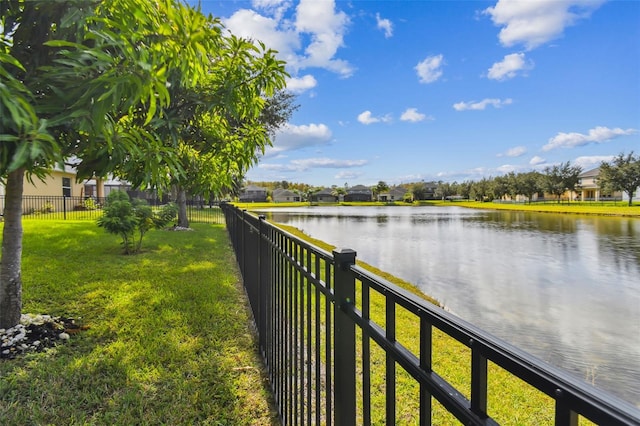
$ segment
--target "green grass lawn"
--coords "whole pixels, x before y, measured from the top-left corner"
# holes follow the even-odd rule
[[[118,237],[108,234],[92,221],[50,221],[31,220],[24,222],[23,263],[23,312],[73,317],[89,329],[73,336],[69,342],[43,353],[29,354],[14,360],[0,362],[0,417],[2,425],[53,424],[57,425],[110,424],[124,425],[149,424],[273,425],[277,424],[252,332],[246,302],[224,225],[192,224],[193,232],[150,231],[145,237],[140,255],[122,256]]]
[[[151,424],[278,425],[256,348],[246,301],[224,225],[192,224],[193,231],[151,231],[145,237],[140,255],[122,256],[118,237],[106,233],[92,221],[31,220],[24,223],[23,282],[24,313],[70,316],[89,329],[73,336],[69,342],[45,353],[31,354],[9,361],[0,361],[0,417],[2,425],[46,424],[66,425],[97,424]],[[553,424],[553,401],[491,364],[490,369],[490,414],[501,423],[530,425]],[[470,351],[439,332],[434,337],[434,369],[468,396]],[[416,383],[398,371],[398,424],[413,424],[418,412]],[[384,384],[382,351],[373,350],[372,405],[376,420],[384,415]],[[417,350],[416,326],[408,316],[398,313],[398,340],[412,350]],[[458,424],[440,405],[434,404],[434,425]],[[399,285],[417,292],[414,287],[368,265],[363,265]],[[373,297],[373,316],[384,313],[383,298]],[[313,239],[318,246],[331,249],[324,243]],[[299,231],[287,228],[305,239]]]

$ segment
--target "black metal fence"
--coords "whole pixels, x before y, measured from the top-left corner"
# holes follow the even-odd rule
[[[229,233],[237,258],[258,331],[260,350],[265,362],[278,410],[284,425],[456,424],[491,425],[500,423],[524,424],[528,409],[534,409],[525,400],[520,408],[511,407],[514,418],[494,418],[495,404],[508,404],[500,384],[495,384],[494,371],[516,377],[548,401],[547,424],[576,426],[582,417],[602,425],[640,425],[640,410],[500,340],[438,307],[392,284],[356,265],[356,253],[348,249],[336,250],[330,253],[301,240],[259,217],[229,205],[222,205]],[[455,385],[446,372],[436,371],[434,360],[443,349],[435,347],[436,334],[465,349],[470,355],[460,362],[466,375],[466,386]],[[401,341],[400,332],[410,328],[417,337],[416,341]],[[436,416],[438,410],[447,412],[448,422]]]
[[[42,196],[23,196],[22,201],[23,220],[35,219],[42,220],[95,220],[102,215],[102,211],[106,198],[88,197]],[[187,200],[187,216],[190,222],[197,223],[224,223],[224,216],[217,203],[206,203],[199,199]],[[153,207],[159,207],[165,203],[159,199],[145,199]],[[5,204],[5,197],[0,195],[0,214],[4,216]]]

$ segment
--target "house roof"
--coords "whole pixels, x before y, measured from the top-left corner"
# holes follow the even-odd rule
[[[407,191],[405,188],[401,187],[396,187],[392,188],[388,191],[389,193],[400,194],[400,193],[403,195],[408,192]]]
[[[315,193],[315,195],[333,195],[333,190],[330,188],[323,188],[323,189]]]
[[[348,188],[347,191],[348,193],[355,192],[362,192],[366,191],[367,192],[371,192],[371,189],[363,185],[355,185],[355,186]]]
[[[249,185],[243,189],[245,190],[243,191],[262,191],[266,192],[266,188],[261,187],[254,185]]]
[[[289,190],[283,189],[278,189],[273,191],[273,196],[276,197],[284,197],[297,196],[299,195]]]
[[[578,176],[579,178],[594,177],[598,176],[600,173],[600,167],[597,167],[597,168],[586,171],[582,173]]]

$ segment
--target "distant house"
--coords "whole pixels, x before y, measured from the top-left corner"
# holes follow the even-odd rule
[[[301,202],[301,196],[289,190],[279,188],[274,190],[273,191],[272,196],[273,202]]]
[[[346,189],[346,194],[344,197],[344,202],[351,202],[356,201],[363,202],[372,201],[373,195],[371,189],[363,185],[357,185]]]
[[[392,202],[403,201],[404,197],[407,192],[406,188],[399,186],[395,186],[397,187],[392,188],[387,191],[378,194],[378,201],[385,202]]]
[[[56,166],[41,180],[34,176],[30,182],[25,175],[23,182],[23,191],[22,208],[23,214],[29,214],[39,211],[43,212],[60,211],[64,210],[71,211],[86,197],[84,183],[76,181],[76,168],[69,164],[65,164],[64,167]],[[4,184],[0,183],[0,214],[4,214],[6,189]]]
[[[23,192],[23,196],[60,197],[65,196],[69,197],[76,196],[84,196],[84,184],[76,182],[76,171],[74,167],[66,164],[63,168],[56,166],[43,180],[33,177],[32,183],[24,176]],[[4,184],[0,184],[0,197],[5,194]]]
[[[600,167],[583,172],[579,175],[577,187],[578,198],[582,201],[590,201],[613,200],[611,199],[621,200],[624,195],[620,192],[616,192],[612,194],[604,193],[601,188],[597,180],[600,173]]]
[[[131,192],[131,183],[116,177],[110,176],[104,179],[89,179],[84,184],[84,196],[87,197],[98,197],[96,198],[108,197],[112,191],[120,191]]]
[[[243,189],[239,197],[239,202],[267,202],[267,192],[266,188],[261,187],[253,185],[249,185]]]
[[[424,195],[424,199],[427,200],[437,199],[436,192],[437,194],[438,183],[436,182],[425,182],[426,190]]]
[[[325,188],[311,195],[311,200],[315,202],[335,202],[339,201],[337,196],[333,194],[333,190],[330,188]]]

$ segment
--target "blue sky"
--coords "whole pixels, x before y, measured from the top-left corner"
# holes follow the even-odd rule
[[[297,94],[296,102],[300,106],[256,166],[247,173],[247,180],[302,182],[317,186],[375,184],[381,180],[391,185],[422,180],[453,182],[534,170],[569,161],[588,170],[622,152],[640,154],[640,1],[546,0],[510,1],[404,1],[258,0],[252,1],[202,0],[202,11],[221,18],[226,27],[237,35],[258,39],[279,52],[279,57],[287,62],[288,88]]]

